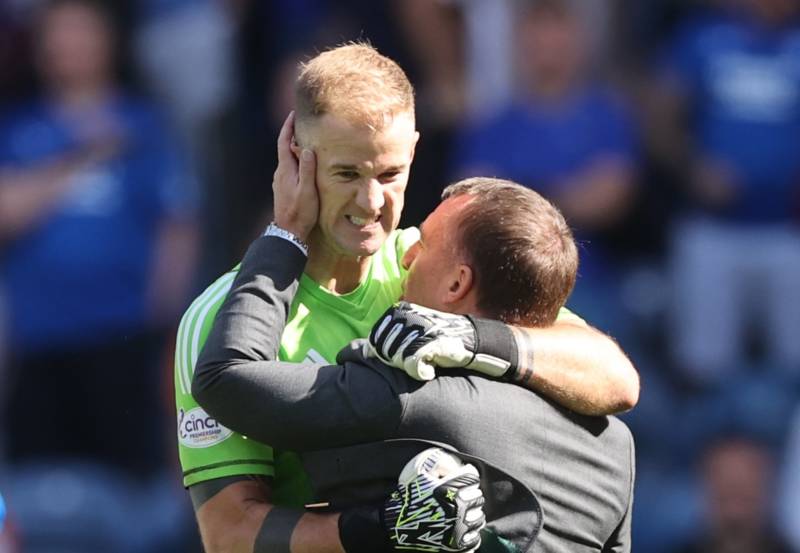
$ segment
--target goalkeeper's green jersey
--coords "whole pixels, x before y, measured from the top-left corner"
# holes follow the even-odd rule
[[[216,314],[231,287],[236,274],[235,269],[221,277],[193,302],[183,317],[178,332],[175,360],[175,383],[178,424],[179,453],[185,486],[220,477],[239,475],[255,475],[274,476],[273,499],[275,504],[299,506],[311,500],[310,490],[296,454],[274,450],[222,426],[201,409],[191,395],[191,382],[197,357],[205,342]],[[282,339],[279,359],[292,362],[311,361],[333,363],[339,350],[354,339],[366,337],[379,316],[400,297],[406,272],[401,265],[402,256],[419,238],[418,230],[412,229],[393,232],[378,252],[372,256],[368,276],[353,292],[343,295],[334,295],[303,274]]]
[[[236,274],[236,268],[221,277],[193,302],[182,318],[178,332],[175,356],[175,387],[178,422],[177,434],[184,487],[220,477],[240,475],[273,476],[273,502],[278,505],[301,506],[313,499],[297,455],[290,452],[278,451],[230,430],[219,424],[200,407],[191,395],[191,383],[196,361],[208,335],[217,312],[231,287]],[[333,294],[306,276],[302,276],[281,341],[279,360],[293,362],[309,361],[334,363],[338,351],[354,339],[366,337],[381,314],[400,297],[406,272],[401,263],[404,254],[420,237],[416,228],[393,232],[378,252],[372,256],[368,276],[353,292],[343,295]],[[559,320],[576,316],[563,308]]]

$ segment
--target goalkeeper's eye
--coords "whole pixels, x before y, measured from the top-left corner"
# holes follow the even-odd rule
[[[401,173],[398,171],[388,171],[378,176],[379,183],[385,184],[393,181]]]
[[[336,176],[342,179],[347,181],[356,180],[360,175],[355,171],[347,170],[345,171],[340,171],[336,173]]]

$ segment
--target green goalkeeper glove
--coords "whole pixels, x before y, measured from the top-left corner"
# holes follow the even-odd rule
[[[486,524],[483,510],[484,498],[479,486],[478,470],[471,464],[463,465],[459,459],[439,448],[429,448],[411,459],[401,472],[396,489],[379,508],[357,508],[342,512],[339,521],[339,531],[342,544],[347,553],[372,553],[376,551],[409,550],[433,553],[467,553],[477,549],[481,544],[480,531]]]

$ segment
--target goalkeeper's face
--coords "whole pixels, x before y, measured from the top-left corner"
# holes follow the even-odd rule
[[[308,135],[309,141],[317,156],[317,181],[320,203],[318,226],[314,231],[329,253],[350,257],[360,257],[372,255],[380,248],[390,233],[397,228],[403,206],[405,190],[418,136],[415,127],[413,115],[400,113],[396,115],[380,129],[374,130],[364,125],[357,125],[331,114],[324,115],[310,127]]]
[[[474,299],[472,270],[465,261],[459,246],[459,213],[463,206],[475,198],[463,195],[446,199],[430,214],[420,227],[420,240],[409,249],[403,259],[403,265],[410,270],[405,285],[403,299],[430,308],[453,313],[472,313],[474,306],[469,302]]]

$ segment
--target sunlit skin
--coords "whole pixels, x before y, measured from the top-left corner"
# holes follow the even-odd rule
[[[458,227],[460,219],[459,213],[466,204],[474,200],[472,196],[462,195],[444,200],[426,219],[420,227],[421,239],[408,250],[402,261],[404,266],[410,270],[405,283],[404,296],[405,300],[434,309],[460,314],[478,314],[473,286],[473,273],[458,247]]]
[[[353,124],[342,118],[326,114],[298,134],[298,140],[303,147],[313,150],[316,156],[316,181],[319,194],[319,213],[317,225],[309,236],[310,253],[306,272],[317,282],[338,293],[343,293],[353,290],[365,276],[369,266],[369,257],[378,251],[392,231],[398,227],[415,148],[419,135],[415,130],[413,115],[400,113],[381,129],[374,131],[365,126]]]

